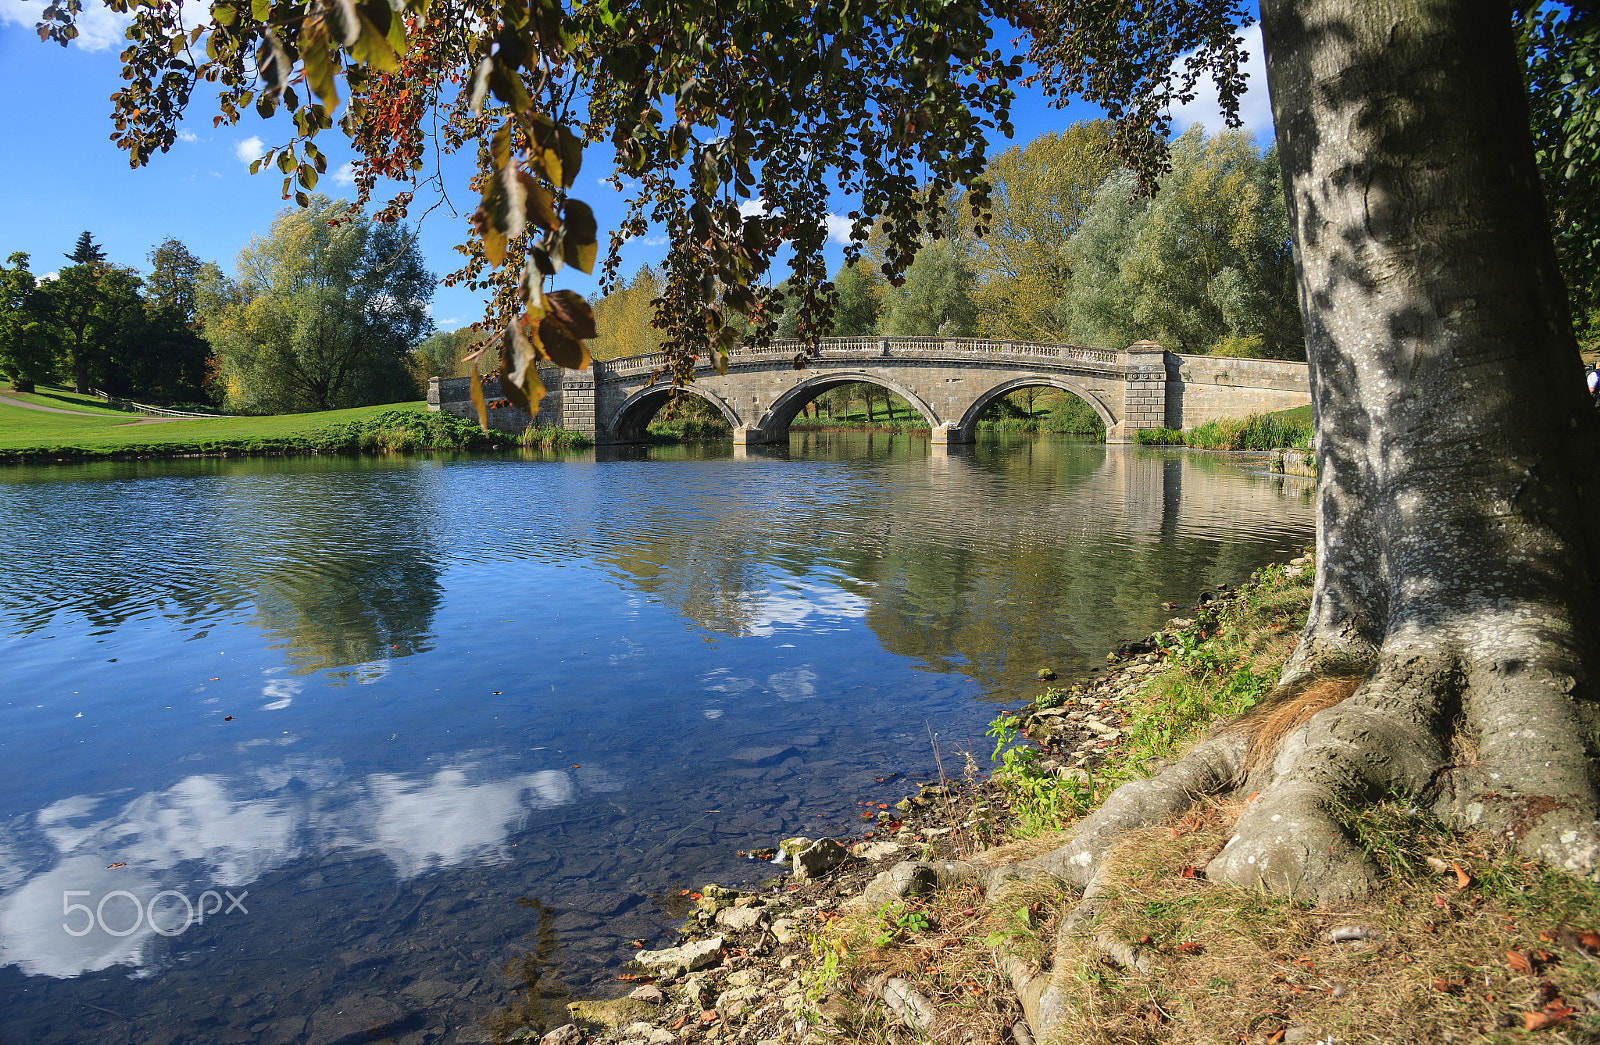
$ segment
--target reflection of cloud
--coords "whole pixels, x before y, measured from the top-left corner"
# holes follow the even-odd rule
[[[78,937],[67,930],[83,929],[94,917],[79,910],[64,911],[67,904],[81,904],[93,913],[98,907],[116,932],[134,924],[133,905],[124,896],[107,896],[121,889],[141,901],[156,894],[160,888],[152,877],[136,870],[110,870],[100,858],[86,855],[68,858],[0,898],[0,965],[17,965],[25,974],[68,977],[103,969],[115,964],[138,965],[143,948],[154,933],[142,919],[133,932],[119,937],[98,927]]]
[[[766,591],[752,593],[751,617],[748,632],[758,636],[770,636],[777,627],[797,627],[807,622],[809,617],[865,618],[870,607],[869,599],[832,587],[808,585],[795,589],[790,594],[776,594]],[[814,632],[820,630],[813,625],[805,629]]]
[[[728,668],[720,668],[707,673],[699,678],[703,689],[710,692],[737,694],[746,692],[754,688],[756,684],[754,679],[733,676]]]
[[[293,698],[303,687],[301,680],[284,678],[270,678],[263,688],[262,695],[270,700],[261,710],[280,710],[289,707]],[[283,668],[272,668],[264,672],[270,676],[284,670]]]
[[[805,668],[798,668],[768,676],[768,684],[780,698],[786,701],[799,701],[813,698],[818,695],[814,684],[818,676],[813,672]]]
[[[390,775],[375,775],[369,782],[372,800],[378,811],[373,823],[371,845],[387,855],[402,878],[412,878],[425,871],[484,858],[504,859],[503,848],[508,832],[521,827],[529,810],[552,807],[572,800],[573,786],[565,772],[545,771],[511,779],[472,785],[461,770],[444,770],[424,784]],[[426,823],[431,829],[418,830]]]
[[[0,832],[0,965],[15,964],[29,975],[72,976],[118,964],[138,966],[157,928],[134,920],[131,899],[110,894],[124,889],[148,911],[159,893],[171,889],[156,906],[160,931],[176,936],[187,917],[184,900],[196,905],[205,889],[240,891],[265,874],[307,854],[346,848],[383,852],[402,879],[475,860],[505,860],[508,835],[523,828],[533,812],[572,802],[579,791],[614,791],[622,784],[602,770],[542,771],[494,779],[481,777],[470,764],[444,768],[423,779],[401,774],[374,774],[362,780],[348,779],[339,763],[292,758],[237,780],[198,774],[111,807],[106,797],[76,796],[50,804],[36,814],[26,840]],[[78,937],[63,930],[63,892],[89,892],[72,898],[94,909],[103,901],[111,933],[96,921],[92,930]],[[87,923],[77,911],[72,929]]]

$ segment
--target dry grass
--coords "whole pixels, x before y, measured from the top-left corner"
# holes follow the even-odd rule
[[[1250,737],[1246,761],[1246,772],[1262,767],[1274,758],[1283,741],[1319,712],[1335,706],[1350,696],[1361,682],[1363,676],[1345,676],[1339,677],[1309,676],[1277,687],[1251,709],[1223,727],[1226,732],[1246,732]]]
[[[1574,934],[1600,928],[1600,887],[1529,862],[1494,842],[1453,835],[1393,802],[1364,807],[1354,829],[1389,873],[1385,887],[1363,902],[1328,908],[1208,882],[1202,868],[1226,841],[1239,804],[1216,803],[1161,827],[1130,834],[1114,850],[1100,918],[1069,946],[1068,1015],[1048,1045],[1186,1045],[1203,1042],[1270,1042],[1284,1040],[1351,1042],[1600,1042],[1600,1006],[1582,1000],[1600,990],[1600,960],[1580,946]],[[1017,882],[990,902],[973,886],[907,904],[933,923],[928,931],[886,935],[899,909],[840,919],[817,945],[838,955],[834,997],[842,1039],[862,1043],[905,1042],[912,1037],[875,999],[888,976],[905,977],[933,1001],[941,1015],[928,1035],[942,1044],[998,1045],[1020,1013],[992,957],[996,945],[1048,965],[1059,919],[1078,902],[1052,883]],[[1148,976],[1113,964],[1093,941],[1103,931],[1138,948],[1155,962]],[[1556,996],[1577,1010],[1553,1029],[1534,1033],[1524,1030],[1524,1013],[1536,1012]],[[1330,930],[1354,926],[1367,931],[1362,941],[1332,942]],[[1526,957],[1533,971],[1519,970],[1507,953]],[[1428,857],[1448,868],[1437,873]]]

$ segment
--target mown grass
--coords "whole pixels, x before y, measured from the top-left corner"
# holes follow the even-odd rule
[[[1050,879],[1022,880],[990,896],[974,884],[839,918],[815,938],[811,993],[817,1016],[855,1045],[901,1045],[911,1039],[877,996],[887,977],[901,977],[934,1002],[938,1016],[925,1037],[942,1045],[1003,1045],[1021,1012],[995,956],[998,948],[1043,967],[1060,958],[1067,1008],[1048,1045],[1187,1045],[1204,1042],[1600,1042],[1600,939],[1586,934],[1600,929],[1600,886],[1524,858],[1502,840],[1452,831],[1405,801],[1392,798],[1339,808],[1335,814],[1383,872],[1380,888],[1362,900],[1324,906],[1207,881],[1203,868],[1228,840],[1246,799],[1220,796],[1168,821],[1123,836],[1110,855],[1094,920],[1061,938],[1056,929],[1080,899]],[[1168,656],[1135,701],[1116,759],[1103,767],[1086,800],[1056,803],[1066,810],[1051,830],[973,855],[984,864],[1024,859],[1066,842],[1072,823],[1126,780],[1155,773],[1228,717],[1253,706],[1275,681],[1308,611],[1311,572],[1271,568],[1221,612],[1198,615],[1191,627],[1167,636]],[[1149,972],[1136,972],[1114,962],[1101,942],[1108,939],[1140,950]],[[1333,929],[1357,929],[1357,939],[1335,942]],[[904,932],[908,910],[925,929]],[[1006,788],[1012,804],[1033,791]],[[1060,781],[1077,798],[1083,782]],[[968,823],[991,817],[980,804]],[[1548,1030],[1530,1029],[1555,1017]]]
[[[1136,431],[1134,437],[1135,443],[1149,445],[1185,445],[1199,449],[1235,451],[1309,447],[1313,428],[1312,408],[1308,405],[1284,411],[1252,415],[1242,419],[1208,421],[1186,431],[1162,428]]]
[[[322,453],[373,454],[431,451],[491,450],[518,447],[568,448],[588,443],[579,435],[552,429],[533,429],[521,438],[495,432],[483,433],[475,423],[444,413],[429,412],[421,402],[301,414],[173,420],[150,423],[139,415],[117,412],[88,415],[42,413],[0,400],[0,463],[126,457],[281,455]]]

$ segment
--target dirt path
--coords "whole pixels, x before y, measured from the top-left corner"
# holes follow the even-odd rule
[[[30,403],[0,392],[0,402],[26,409],[57,414],[103,418],[114,415],[109,414],[51,407]],[[151,417],[116,425],[112,427],[126,427],[147,424],[156,424],[179,420],[179,418],[171,418]]]

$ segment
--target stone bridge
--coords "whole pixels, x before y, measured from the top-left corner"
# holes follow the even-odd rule
[[[1190,427],[1203,421],[1289,408],[1310,403],[1307,364],[1267,360],[1176,355],[1149,341],[1138,342],[1121,351],[1048,343],[936,337],[827,338],[802,370],[794,368],[800,342],[778,341],[763,349],[740,348],[731,353],[725,375],[704,362],[681,392],[703,397],[729,421],[737,444],[787,442],[790,426],[805,404],[832,388],[855,381],[873,384],[898,394],[927,420],[934,443],[973,442],[981,415],[998,397],[1025,387],[1050,386],[1070,392],[1087,402],[1105,423],[1108,442],[1130,442],[1136,429]],[[580,431],[602,444],[644,442],[647,425],[673,393],[662,353],[597,362],[586,372],[540,368],[547,392],[540,405],[538,422]],[[465,378],[434,378],[428,392],[429,408],[474,418]],[[503,406],[491,410],[491,427],[520,433],[533,419],[519,409]],[[484,393],[492,400],[499,397],[497,382],[489,381]]]

